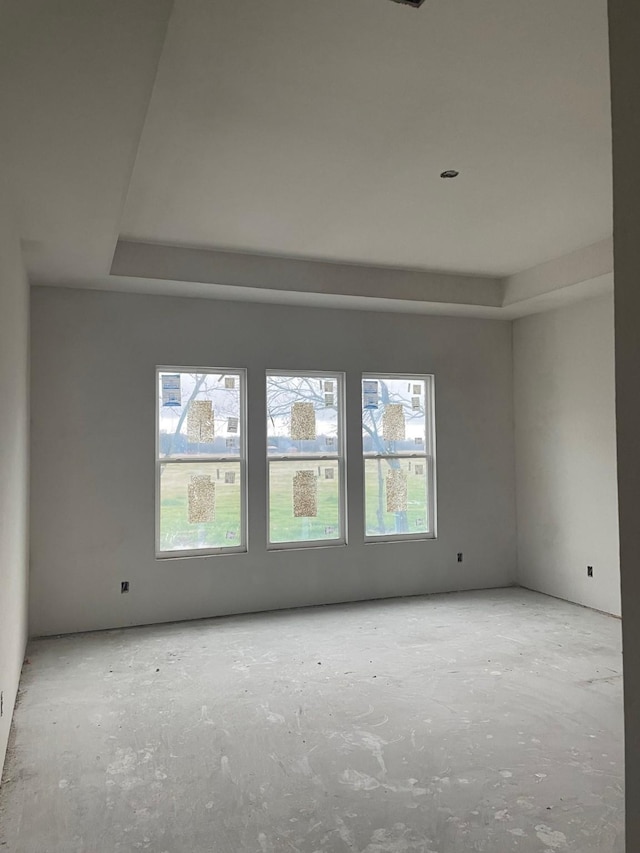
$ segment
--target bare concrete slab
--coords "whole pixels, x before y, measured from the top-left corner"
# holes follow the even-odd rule
[[[498,590],[289,611],[38,640],[31,642],[0,799],[1,849],[17,853],[313,853],[574,853],[623,853],[623,777],[620,622],[610,617],[524,590]]]

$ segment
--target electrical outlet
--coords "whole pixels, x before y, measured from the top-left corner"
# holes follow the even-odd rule
[[[458,552],[457,555],[457,561],[458,563],[462,563],[463,561],[463,554],[462,552]]]
[[[129,591],[130,585],[129,581],[122,581],[121,584],[121,594],[128,593]]]
[[[587,566],[587,576],[590,578],[594,577],[593,576],[593,567],[591,566]]]

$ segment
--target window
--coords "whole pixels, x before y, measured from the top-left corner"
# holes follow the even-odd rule
[[[367,374],[362,377],[362,421],[364,464],[365,518],[365,538],[371,542],[386,539],[431,538],[435,537],[435,483],[433,405],[433,376],[406,376]]]
[[[245,515],[245,374],[243,370],[159,368],[157,372],[156,531],[156,554],[160,557],[197,555],[246,550]]]
[[[298,547],[339,544],[345,544],[344,494],[343,376],[338,374],[310,373],[299,374],[274,372],[268,374],[266,382],[267,414],[268,502],[268,547]]]

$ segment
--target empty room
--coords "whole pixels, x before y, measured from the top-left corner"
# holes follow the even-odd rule
[[[638,510],[640,189],[638,113],[640,8],[627,0],[524,0],[0,0],[0,850],[19,853],[619,853],[640,850],[639,676]]]

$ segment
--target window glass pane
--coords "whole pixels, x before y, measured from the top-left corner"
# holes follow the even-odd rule
[[[240,409],[241,377],[239,373],[192,373],[168,371],[159,373],[159,437],[158,450],[160,458],[197,456],[240,455],[242,426]]]
[[[236,547],[242,545],[241,486],[241,462],[227,462],[181,463],[161,462],[159,467],[160,489],[160,551],[170,551]]]
[[[427,476],[427,458],[387,458],[368,458],[364,460],[365,476],[366,536],[428,533]]]
[[[409,377],[381,378],[367,376],[363,380],[363,452],[380,454],[410,452],[415,453],[426,452],[426,404],[426,383],[424,378],[413,379]]]
[[[340,397],[337,377],[267,375],[267,430],[269,454],[339,454],[339,413]]]
[[[338,462],[333,460],[323,460],[317,464],[307,461],[270,461],[269,466],[269,493],[270,523],[269,538],[271,543],[296,542],[340,539],[340,483]]]

